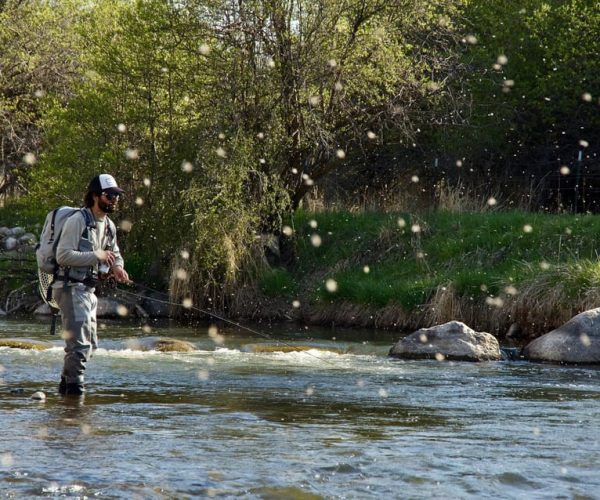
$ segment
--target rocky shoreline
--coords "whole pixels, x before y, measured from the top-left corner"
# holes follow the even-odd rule
[[[24,228],[18,226],[13,228],[4,227],[0,227],[0,250],[7,252],[11,252],[15,251],[18,252],[33,253],[38,240],[37,236],[32,233],[27,232]]]

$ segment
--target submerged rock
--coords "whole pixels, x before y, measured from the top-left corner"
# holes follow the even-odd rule
[[[198,350],[194,344],[190,342],[182,340],[163,337],[145,337],[143,338],[127,340],[126,347],[133,350],[148,351],[154,350],[162,352],[192,352]]]
[[[5,338],[0,340],[0,347],[4,347],[24,349],[35,350],[43,350],[51,348],[52,344],[45,342],[34,340],[29,339],[13,338]]]
[[[600,364],[600,307],[580,313],[558,328],[530,342],[523,350],[523,356],[532,361],[540,361],[566,363]]]
[[[284,345],[262,344],[249,344],[244,347],[244,351],[255,353],[279,353],[302,352],[312,350],[327,352],[331,352],[339,354],[344,354],[342,349],[318,347],[305,345]]]
[[[390,350],[389,355],[393,357],[408,359],[425,359],[475,361],[500,360],[502,357],[498,341],[493,335],[485,332],[476,332],[463,323],[455,320],[447,323],[429,328],[420,329],[397,342]]]

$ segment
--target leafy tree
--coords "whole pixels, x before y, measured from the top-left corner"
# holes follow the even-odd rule
[[[222,128],[228,130],[241,128],[256,135],[257,146],[264,151],[263,170],[277,172],[290,194],[293,206],[297,206],[311,186],[336,168],[343,168],[346,156],[387,140],[413,140],[420,126],[440,118],[447,108],[439,106],[449,78],[455,76],[458,66],[455,29],[448,20],[458,12],[455,2],[418,2],[410,0],[318,1],[274,1],[257,0],[242,2],[224,1],[218,9],[223,22],[215,27],[216,39],[212,69],[220,74],[223,83],[211,97],[219,108]]]
[[[65,102],[71,94],[71,82],[77,73],[79,63],[70,28],[77,14],[70,0],[53,5],[43,1],[20,2],[7,0],[0,5],[0,99],[0,197],[22,194],[28,190],[28,176],[44,144],[44,135],[41,124],[41,119],[49,101]]]
[[[184,231],[173,231],[174,225],[181,223],[182,205],[179,195],[189,181],[189,176],[181,170],[182,162],[195,156],[197,144],[192,136],[205,103],[199,100],[203,71],[196,41],[203,28],[196,19],[185,16],[183,12],[162,1],[130,3],[117,0],[102,2],[90,6],[76,30],[81,42],[81,54],[86,70],[76,85],[75,95],[67,104],[54,106],[45,115],[49,146],[31,189],[41,193],[45,188],[44,178],[50,172],[56,181],[54,193],[68,193],[71,200],[80,192],[91,176],[104,171],[114,173],[127,192],[124,202],[124,216],[135,224],[128,238],[131,248],[142,255],[158,255],[165,262],[180,244]]]
[[[345,168],[346,159],[387,141],[411,141],[423,125],[441,119],[447,108],[448,81],[460,76],[457,39],[452,19],[460,13],[456,2],[433,2],[366,0],[357,2],[339,1],[291,1],[252,0],[243,2],[223,1],[213,3],[214,20],[206,68],[209,81],[220,82],[203,89],[212,107],[207,129],[197,131],[202,137],[201,144],[211,144],[211,149],[201,148],[196,159],[199,177],[186,194],[193,201],[190,209],[194,221],[189,243],[193,251],[190,263],[178,262],[176,266],[190,269],[191,282],[176,288],[180,295],[191,295],[198,303],[206,299],[195,278],[205,283],[235,283],[239,273],[232,272],[252,254],[252,239],[255,232],[278,232],[281,228],[281,214],[296,207],[313,185],[335,170]],[[204,3],[189,1],[186,6],[199,10]]]
[[[559,165],[572,162],[581,146],[579,141],[586,140],[590,145],[588,153],[593,160],[598,150],[592,138],[600,133],[596,99],[600,92],[600,81],[597,57],[600,37],[600,3],[589,0],[516,0],[469,0],[465,13],[472,36],[472,44],[464,59],[472,69],[466,89],[474,102],[462,128],[453,130],[441,143],[441,147],[459,157],[466,157],[479,174],[501,175],[505,172],[521,177],[536,176],[538,180],[549,174],[557,175]]]

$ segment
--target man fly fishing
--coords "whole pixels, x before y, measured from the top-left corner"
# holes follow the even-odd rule
[[[94,293],[98,281],[110,273],[117,282],[130,282],[129,277],[124,268],[124,262],[117,244],[115,224],[107,216],[115,211],[119,198],[124,192],[117,184],[113,176],[102,173],[91,180],[84,198],[84,208],[70,216],[64,224],[56,249],[56,261],[59,267],[52,288],[52,294],[61,311],[63,332],[66,345],[63,370],[59,387],[60,394],[80,396],[85,392],[84,375],[86,365],[98,343],[96,318],[97,298]]]

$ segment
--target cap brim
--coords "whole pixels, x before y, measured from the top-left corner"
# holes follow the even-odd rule
[[[123,194],[125,191],[122,189],[118,187],[112,187],[104,190],[104,192],[109,193]]]

